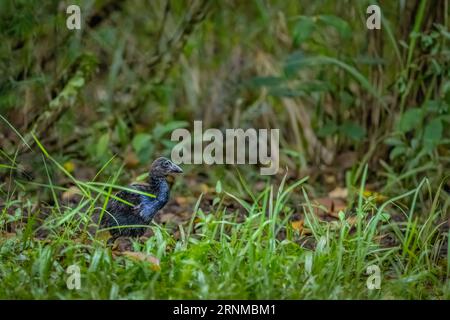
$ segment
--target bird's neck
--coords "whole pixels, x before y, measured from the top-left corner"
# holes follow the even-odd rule
[[[150,176],[148,183],[149,183],[148,192],[154,195],[154,197],[149,197],[145,195],[141,195],[141,201],[142,209],[140,214],[146,223],[150,221],[159,210],[167,203],[169,199],[169,195],[170,191],[168,183],[164,177],[160,177]]]
[[[164,189],[168,188],[168,184],[165,178],[166,177],[154,176],[150,176],[148,181],[149,185],[149,188],[151,192],[158,193],[162,190],[160,189]]]

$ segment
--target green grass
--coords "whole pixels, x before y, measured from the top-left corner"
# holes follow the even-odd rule
[[[367,31],[365,24],[368,0],[341,6],[335,1],[212,1],[209,14],[200,22],[189,21],[193,8],[191,2],[177,2],[128,0],[113,10],[103,10],[109,1],[79,0],[85,18],[102,16],[104,21],[75,34],[64,27],[66,13],[50,4],[43,5],[30,1],[0,1],[0,74],[0,143],[0,298],[203,298],[386,299],[393,298],[450,299],[448,244],[448,180],[450,101],[448,30],[448,0],[436,2],[421,0],[416,4],[400,0],[382,3],[382,31]],[[280,168],[289,168],[292,177],[301,178],[304,172],[311,173],[311,179],[279,184],[276,176],[258,192],[252,187],[262,178],[252,169],[236,175],[223,166],[194,168],[193,173],[206,173],[208,186],[219,182],[212,208],[205,212],[200,209],[207,196],[199,198],[191,222],[179,226],[151,224],[154,236],[143,243],[135,240],[132,250],[160,259],[160,267],[113,252],[101,235],[87,233],[94,214],[104,215],[107,202],[123,189],[127,179],[158,155],[169,155],[174,144],[168,136],[174,128],[187,127],[201,118],[207,128],[280,128]],[[313,200],[335,186],[348,188],[348,209],[333,222],[320,221],[315,214]],[[69,290],[66,285],[68,267],[75,264],[81,269],[81,290]],[[375,265],[381,269],[381,290],[367,290],[367,268]],[[69,185],[80,189],[80,201],[70,208],[60,200]],[[363,197],[366,184],[390,199],[380,202],[374,197]],[[301,215],[309,235],[301,235],[290,223]],[[173,195],[191,196],[183,182],[178,179]],[[32,171],[35,181],[21,181],[25,168]],[[339,157],[355,153],[355,160],[339,161]],[[229,203],[235,202],[245,211],[238,214]],[[74,163],[75,171],[67,170],[62,163]]]
[[[320,221],[314,213],[305,188],[306,178],[288,186],[284,180],[277,187],[269,184],[258,194],[250,194],[251,202],[218,187],[214,208],[209,213],[198,209],[202,199],[198,199],[191,222],[179,226],[180,237],[176,241],[169,228],[154,224],[150,226],[155,235],[144,242],[133,241],[133,251],[157,257],[161,262],[158,269],[148,262],[135,260],[123,255],[116,256],[100,237],[92,237],[86,231],[86,224],[94,212],[103,210],[105,201],[115,187],[114,182],[93,184],[76,181],[87,191],[77,206],[69,208],[61,204],[50,206],[50,212],[43,220],[31,203],[15,200],[18,191],[10,188],[0,215],[0,231],[5,231],[6,223],[23,223],[12,236],[0,238],[0,298],[17,299],[71,299],[76,298],[113,299],[233,299],[413,299],[450,299],[449,259],[439,253],[447,235],[439,231],[438,221],[442,213],[437,193],[425,220],[420,219],[418,199],[427,186],[426,178],[415,189],[377,206],[373,201],[362,196],[367,172],[365,168],[354,209],[340,214],[340,221],[328,222]],[[305,228],[311,230],[311,236],[303,237],[291,226],[290,219],[294,211],[293,194],[303,196]],[[375,264],[381,269],[381,290],[368,290],[366,283],[368,278],[367,267]],[[81,289],[69,290],[66,284],[69,275],[65,270],[74,263],[81,269]],[[236,213],[228,210],[224,205],[226,197],[238,202],[245,210],[245,221],[238,221]],[[380,235],[391,233],[396,240],[395,246],[384,246],[377,240]],[[400,208],[406,216],[405,222],[395,222],[388,216]],[[50,183],[40,188],[50,188],[55,200],[63,188],[54,185]],[[44,240],[36,238],[36,233],[44,228],[48,233]],[[347,220],[348,216],[356,216],[356,226],[352,226]],[[244,189],[251,193],[251,187],[240,177]],[[12,215],[10,208],[20,205]],[[2,193],[8,190],[2,185]]]

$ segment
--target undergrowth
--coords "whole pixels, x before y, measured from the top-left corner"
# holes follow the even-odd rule
[[[106,242],[101,232],[88,233],[87,228],[94,212],[104,212],[105,204],[118,187],[114,182],[117,177],[111,177],[110,183],[83,182],[75,179],[43,150],[44,165],[49,166],[48,159],[72,178],[84,195],[76,206],[67,206],[59,201],[59,193],[67,189],[53,184],[49,174],[48,184],[41,184],[39,188],[48,188],[54,196],[55,203],[45,215],[31,203],[20,198],[20,184],[1,186],[5,201],[0,216],[0,231],[6,235],[0,239],[0,298],[64,299],[79,298],[110,299],[124,298],[141,299],[212,299],[216,298],[267,299],[387,299],[391,298],[450,299],[448,244],[448,233],[442,231],[440,222],[445,214],[438,192],[434,195],[431,210],[424,215],[417,211],[419,195],[430,189],[426,178],[415,189],[379,204],[364,196],[367,167],[363,172],[354,207],[339,213],[339,220],[328,222],[318,219],[305,188],[307,178],[288,185],[284,178],[278,186],[267,184],[261,193],[253,194],[249,186],[244,184],[251,202],[218,187],[215,194],[214,206],[209,213],[199,208],[202,198],[198,199],[193,215],[189,223],[179,225],[179,237],[175,238],[169,228],[153,223],[150,227],[154,236],[144,240],[133,239],[132,251],[157,258],[160,262],[156,265],[144,259],[140,261],[117,253]],[[291,200],[293,194],[303,196],[304,229],[300,230],[291,223],[295,208]],[[81,272],[81,286],[79,290],[69,290],[67,284],[68,277],[67,268],[75,264]],[[368,267],[374,265],[380,269],[381,283],[380,289],[368,289]],[[224,199],[235,201],[243,208],[245,219],[238,220],[236,212],[228,210]],[[393,244],[387,245],[381,240],[387,235],[394,238]],[[406,218],[398,222],[392,218],[398,211]],[[16,226],[14,232],[9,232],[12,224]]]

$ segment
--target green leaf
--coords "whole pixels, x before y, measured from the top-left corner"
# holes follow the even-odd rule
[[[107,153],[109,142],[109,133],[104,133],[99,139],[96,146],[96,153],[98,157],[102,157],[105,153]]]
[[[300,16],[299,19],[295,25],[293,31],[293,45],[296,46],[300,45],[300,44],[309,39],[311,35],[315,28],[315,24],[312,18],[307,16]]]
[[[117,122],[116,129],[116,133],[120,144],[123,145],[127,144],[128,142],[128,128],[125,122],[120,118],[119,118]]]
[[[411,108],[406,111],[401,117],[399,124],[399,128],[401,132],[407,132],[418,127],[419,127],[422,122],[423,112],[421,109],[417,108]]]
[[[304,82],[300,84],[297,88],[307,93],[316,92],[323,92],[330,91],[332,90],[332,86],[328,83],[321,81],[311,81],[307,82]]]
[[[414,139],[411,139],[410,144],[413,150],[416,150],[419,146],[419,144],[420,140],[416,138],[412,138]]]
[[[327,122],[321,127],[319,129],[317,133],[318,136],[320,137],[324,137],[329,136],[335,134],[338,130],[339,129],[336,123],[334,122]]]
[[[269,90],[268,93],[270,95],[277,97],[301,97],[305,96],[305,92],[301,90],[289,89],[291,88],[278,87],[280,88],[274,88]]]
[[[164,125],[162,125],[158,124],[153,131],[153,134],[156,140],[160,139],[161,138],[167,133],[179,128],[184,128],[188,126],[188,122],[184,121],[172,121]]]
[[[439,112],[441,109],[442,102],[438,100],[429,100],[425,102],[423,106],[427,111],[427,113],[439,113]]]
[[[405,153],[407,149],[406,148],[406,147],[402,145],[403,146],[398,146],[396,147],[391,151],[389,156],[390,160],[393,160],[399,156]]]
[[[440,119],[433,119],[425,128],[423,139],[424,139],[425,147],[429,149],[429,150],[435,147],[441,141],[443,132],[443,127],[442,123]]]
[[[222,187],[221,182],[219,179],[216,184],[216,188],[214,189],[216,189],[216,193],[220,194],[221,192],[222,194]]]
[[[297,51],[289,55],[288,56],[283,66],[283,70],[284,74],[287,78],[291,78],[297,75],[297,72],[308,64],[304,62],[306,58],[305,55],[301,52]]]
[[[145,163],[150,157],[153,150],[153,144],[151,143],[152,137],[150,134],[143,133],[139,133],[134,137],[132,141],[132,145],[141,163]]]
[[[334,65],[344,70],[357,80],[360,84],[363,87],[377,99],[381,103],[383,107],[387,109],[387,105],[380,95],[378,91],[372,85],[369,81],[359,70],[352,66],[342,61],[332,57],[325,56],[321,56],[305,57],[300,51],[288,56],[283,68],[284,72],[287,77],[291,77],[295,76],[298,71],[303,68],[307,67],[311,68],[311,67],[327,65],[328,70],[330,70],[329,65]]]
[[[132,141],[132,145],[135,151],[139,153],[141,151],[150,145],[151,139],[151,135],[144,133],[139,133],[134,137]]]
[[[394,137],[390,137],[386,139],[385,138],[384,142],[386,145],[395,146],[399,146],[404,144],[402,140],[398,138]]]
[[[357,141],[361,140],[365,137],[366,133],[364,128],[363,128],[357,124],[352,122],[345,122],[342,126],[341,124],[340,130],[343,134],[352,139]]]
[[[351,37],[351,29],[349,25],[346,21],[339,17],[332,15],[319,15],[318,20],[322,22],[335,28],[338,32],[343,38],[347,38]]]
[[[250,84],[251,85],[259,87],[260,86],[265,86],[269,87],[273,86],[277,86],[281,84],[285,81],[285,79],[281,77],[269,76],[265,76],[267,77],[255,77],[251,79]]]
[[[76,76],[70,81],[69,85],[70,85],[74,87],[81,88],[85,83],[85,79],[81,76]]]

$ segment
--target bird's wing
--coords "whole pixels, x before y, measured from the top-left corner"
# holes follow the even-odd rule
[[[142,192],[149,193],[148,186],[148,184],[142,183],[134,183],[130,185],[130,188],[135,189]],[[132,202],[135,204],[134,210],[139,210],[139,207],[140,209],[142,203],[143,197],[148,198],[145,196],[137,193],[133,193],[133,198],[137,199],[136,200],[136,202]]]
[[[161,209],[164,204],[158,196],[154,194],[155,197],[151,197],[144,195],[138,194],[139,198],[139,204],[133,208],[133,213],[138,215],[142,218],[147,222],[151,220],[157,212]],[[134,184],[132,188],[148,193],[153,194],[149,189],[149,184]]]
[[[148,191],[149,187],[149,184],[145,183],[133,183],[129,185],[130,188],[145,192],[150,192]]]
[[[111,213],[114,212],[118,212],[127,213],[125,212],[133,213],[134,208],[138,206],[141,202],[141,198],[140,194],[136,193],[127,190],[123,190],[117,193],[116,193],[114,198],[110,200],[107,207],[107,211]],[[129,185],[128,188],[144,191],[141,187],[133,185]],[[129,203],[118,200],[117,198],[124,200]],[[132,204],[131,207],[128,203]]]
[[[126,190],[123,190],[114,195],[116,196],[114,197],[121,199],[134,205],[140,204],[139,203],[140,201],[139,194],[131,192]],[[129,207],[129,205],[128,204],[116,199],[114,200],[124,205]]]

